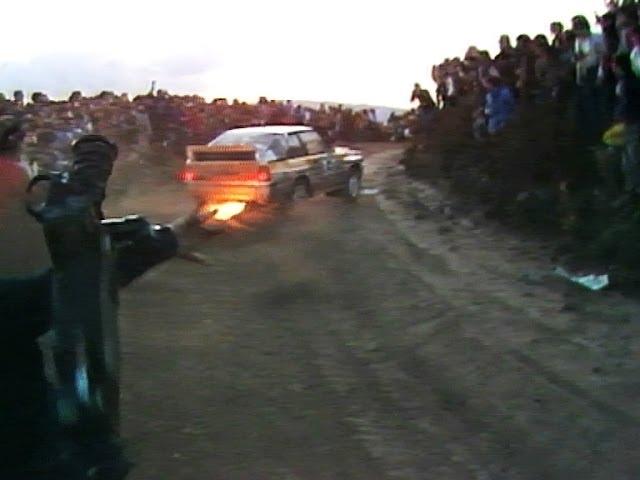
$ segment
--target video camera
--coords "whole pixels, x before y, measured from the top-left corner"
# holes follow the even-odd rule
[[[105,478],[123,478],[129,466],[118,453],[120,380],[120,341],[118,323],[118,290],[154,266],[177,255],[178,241],[172,226],[153,225],[139,215],[105,219],[102,210],[108,180],[118,153],[117,146],[102,136],[88,135],[75,142],[71,149],[73,157],[68,171],[36,176],[29,184],[30,200],[26,208],[42,225],[52,262],[52,301],[51,330],[45,350],[47,376],[54,389],[58,423],[62,433],[78,451],[74,457],[84,470],[115,469],[120,473]]]
[[[107,182],[113,170],[113,166],[118,154],[118,146],[101,135],[87,135],[82,137],[73,144],[71,150],[73,157],[69,171],[57,172],[35,176],[28,185],[27,190],[31,195],[39,184],[47,183],[46,197],[42,203],[27,203],[27,210],[43,225],[54,267],[59,266],[87,252],[108,249],[115,250],[130,243],[134,239],[147,233],[152,227],[142,216],[134,215],[118,218],[105,219],[102,208],[106,193]],[[99,244],[101,236],[103,241],[107,240],[108,246]]]
[[[118,154],[118,149],[116,145],[101,135],[85,135],[75,142],[72,147],[73,161],[70,171],[39,175],[32,179],[27,189],[30,194],[38,184],[45,182],[49,183],[48,193],[45,202],[37,206],[28,205],[28,211],[42,223],[71,210],[78,210],[88,207],[95,208],[94,212],[101,220],[103,216],[101,206],[105,196],[107,182],[112,172],[114,163]]]
[[[152,225],[139,215],[105,219],[102,210],[108,180],[118,153],[118,147],[103,136],[86,135],[72,145],[72,162],[69,171],[37,176],[29,183],[28,190],[34,197],[36,186],[47,183],[48,187],[43,201],[28,203],[27,210],[42,224],[53,267],[53,302],[52,329],[54,340],[52,347],[59,421],[69,430],[101,432],[107,435],[117,434],[119,421],[119,399],[120,353],[117,311],[118,307],[118,290],[153,266],[172,257],[177,252],[177,241],[169,226]]]

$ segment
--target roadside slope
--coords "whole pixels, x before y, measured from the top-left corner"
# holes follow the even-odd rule
[[[457,212],[454,204],[433,187],[407,178],[393,153],[388,163],[378,166],[376,181],[383,188],[376,201],[404,237],[404,245],[391,247],[411,266],[412,272],[458,312],[454,321],[442,320],[438,328],[428,328],[429,342],[418,351],[441,379],[442,394],[458,396],[462,406],[460,414],[491,432],[502,432],[515,458],[543,456],[553,461],[554,468],[565,469],[566,478],[636,478],[640,465],[633,452],[640,421],[637,356],[640,351],[639,304],[613,292],[594,293],[582,290],[552,276],[551,248],[538,240],[518,237],[478,218],[470,218]],[[551,471],[541,470],[542,478],[556,478]]]

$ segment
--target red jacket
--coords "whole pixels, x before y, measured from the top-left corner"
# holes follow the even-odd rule
[[[0,156],[0,216],[7,209],[12,202],[21,201],[24,197],[26,187],[28,183],[28,174],[21,164],[10,158]]]

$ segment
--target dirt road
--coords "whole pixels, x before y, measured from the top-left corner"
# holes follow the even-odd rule
[[[435,218],[414,217],[405,192],[407,181],[395,167],[401,151],[396,148],[371,155],[367,183],[380,191],[352,205],[335,198],[313,198],[288,210],[252,213],[228,233],[210,239],[199,247],[211,260],[209,268],[174,260],[151,272],[123,294],[121,314],[124,349],[124,436],[137,465],[131,480],[290,479],[627,479],[638,478],[638,384],[628,380],[638,373],[634,324],[626,321],[596,320],[566,306],[567,298],[560,287],[516,278],[523,265],[537,265],[536,257],[515,261],[527,244],[503,252],[495,248],[496,238],[464,223],[450,227]],[[111,213],[139,210],[156,217],[167,218],[188,207],[185,198],[160,178],[145,185],[122,182]],[[603,340],[596,345],[583,339],[598,333]],[[612,358],[607,347],[624,349]]]
[[[126,433],[140,463],[134,478],[369,478],[431,478],[438,477],[468,478],[475,467],[444,445],[451,421],[433,420],[431,412],[439,411],[424,379],[417,376],[395,378],[403,372],[394,362],[411,361],[412,347],[406,344],[408,329],[446,309],[388,251],[386,242],[397,242],[395,229],[378,210],[372,197],[353,206],[336,199],[319,198],[305,203],[251,231],[235,230],[208,243],[202,251],[211,257],[212,267],[206,268],[175,262],[159,269],[127,293],[123,307],[126,376],[125,419]]]

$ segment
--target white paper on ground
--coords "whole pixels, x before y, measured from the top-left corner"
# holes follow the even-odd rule
[[[609,279],[608,275],[597,275],[593,274],[580,276],[571,274],[561,267],[555,267],[554,273],[559,276],[567,279],[584,287],[594,291],[601,290],[609,285]]]

